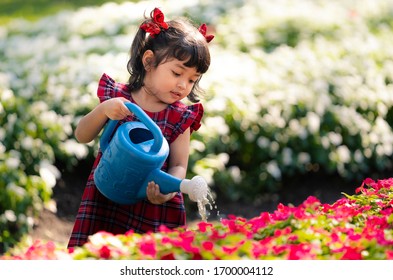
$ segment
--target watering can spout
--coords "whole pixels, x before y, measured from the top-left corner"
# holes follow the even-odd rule
[[[191,179],[184,179],[182,180],[171,175],[159,169],[154,169],[149,175],[146,181],[146,186],[148,182],[153,181],[159,185],[161,193],[166,194],[174,192],[181,192],[187,194],[191,200],[195,202],[202,201],[207,198],[208,192],[208,187],[206,181],[200,176],[196,176]],[[146,193],[143,194],[146,196]]]
[[[155,183],[159,185],[161,193],[166,194],[174,192],[179,192],[180,190],[180,185],[182,180],[167,173],[159,169],[154,169],[149,175],[145,181],[145,187],[150,181],[154,181]]]

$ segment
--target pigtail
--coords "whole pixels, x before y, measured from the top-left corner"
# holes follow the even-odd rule
[[[141,28],[139,28],[135,36],[130,49],[130,58],[127,64],[127,69],[130,75],[128,86],[132,89],[138,89],[143,86],[143,82],[145,74],[145,70],[142,61],[142,57],[146,49],[146,31]],[[146,20],[143,24],[144,24],[150,20]]]

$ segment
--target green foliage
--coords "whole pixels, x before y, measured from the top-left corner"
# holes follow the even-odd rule
[[[43,17],[52,14],[65,10],[76,10],[76,9],[88,6],[96,6],[108,2],[107,0],[85,0],[81,1],[73,0],[24,0],[2,0],[0,4],[0,24],[7,23],[12,20],[16,18],[21,18],[31,20],[38,20]],[[109,2],[121,3],[126,1],[124,0],[113,0]]]

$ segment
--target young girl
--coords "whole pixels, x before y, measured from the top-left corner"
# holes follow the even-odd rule
[[[170,147],[170,153],[162,169],[172,175],[182,179],[186,176],[189,153],[190,134],[199,128],[204,109],[198,101],[198,84],[203,74],[208,70],[210,63],[210,55],[207,43],[213,39],[213,35],[206,35],[206,28],[204,24],[198,29],[185,19],[181,19],[165,22],[161,11],[156,7],[141,25],[131,45],[130,56],[127,66],[130,76],[128,84],[117,83],[105,73],[100,79],[97,94],[101,103],[89,113],[81,119],[75,131],[78,142],[87,143],[96,138],[108,119],[119,120],[119,124],[137,119],[124,104],[125,100],[139,105],[160,128]],[[104,197],[96,187],[93,176],[102,155],[99,151],[88,179],[69,242],[68,247],[80,246],[87,242],[88,236],[100,231],[106,231],[115,234],[123,234],[130,230],[140,233],[158,230],[161,224],[171,228],[185,225],[186,216],[182,193],[162,194],[158,185],[151,181],[147,186],[147,199],[132,205],[120,205]],[[195,104],[188,106],[180,101],[186,97]]]

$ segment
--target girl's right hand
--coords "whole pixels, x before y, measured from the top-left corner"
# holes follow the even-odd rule
[[[115,120],[119,120],[123,119],[132,114],[124,103],[125,102],[130,101],[125,98],[121,97],[117,97],[119,98],[112,98],[102,103],[104,114],[110,119]]]

